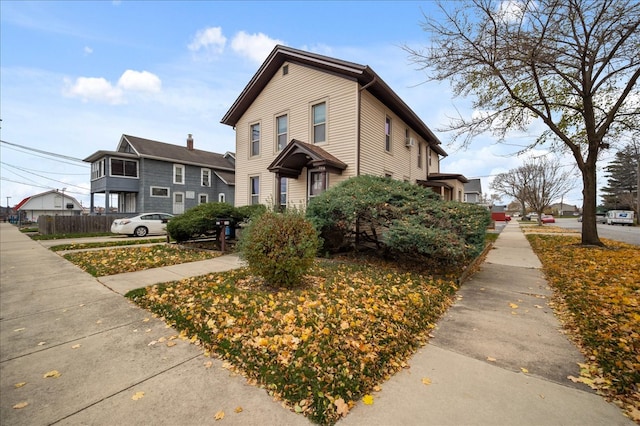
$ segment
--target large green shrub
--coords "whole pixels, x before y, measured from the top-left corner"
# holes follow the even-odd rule
[[[359,249],[366,244],[374,244],[382,253],[400,256],[405,259],[412,258],[419,261],[427,259],[442,265],[454,264],[475,256],[483,249],[485,232],[490,220],[490,213],[486,208],[458,202],[445,202],[430,189],[406,182],[374,176],[358,176],[343,182],[310,201],[307,210],[307,217],[315,226],[323,240],[325,250],[336,251],[351,248]]]
[[[179,242],[187,241],[189,239],[203,235],[211,235],[216,234],[219,227],[216,226],[216,218],[232,218],[237,210],[229,203],[211,202],[201,204],[188,210],[178,217],[171,219],[167,225],[167,231],[171,238]]]
[[[250,221],[248,226],[243,232],[238,247],[241,257],[247,261],[250,271],[255,275],[263,277],[267,283],[276,286],[290,288],[299,285],[304,275],[313,264],[319,246],[319,242],[317,234],[311,223],[307,221],[301,213],[294,211],[279,213],[268,211]]]

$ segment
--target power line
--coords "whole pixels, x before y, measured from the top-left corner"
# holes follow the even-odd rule
[[[27,150],[47,155],[58,158],[61,158],[73,161],[85,163],[82,159],[55,153],[21,145],[2,140],[0,142],[9,145],[21,148]]]
[[[36,176],[56,182],[61,183],[68,186],[71,186],[85,190],[86,190],[86,188],[66,182],[55,179],[40,175],[36,173],[29,172],[29,171],[19,167],[9,165],[3,162],[0,162],[6,166],[30,173]],[[23,178],[25,177],[21,176],[19,176]]]
[[[47,156],[43,155],[39,155],[34,153],[26,152],[20,149],[19,149],[9,146],[4,147],[15,151],[21,153],[29,155],[34,157],[43,158],[47,160],[53,160]],[[66,164],[71,165],[77,167],[89,167],[89,165],[87,164],[78,164],[58,159],[54,160],[59,164]]]

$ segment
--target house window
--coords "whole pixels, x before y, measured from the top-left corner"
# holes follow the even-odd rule
[[[198,199],[199,204],[203,204],[208,202],[208,194],[199,194]]]
[[[260,125],[261,124],[257,123],[250,126],[251,150],[251,156],[258,156],[260,153]]]
[[[428,165],[430,166],[432,165],[431,152],[429,148],[427,148],[428,161]]]
[[[225,193],[219,193],[218,196],[218,202],[222,203],[225,202],[226,202],[226,197]]]
[[[287,196],[288,182],[287,178],[281,178],[280,181],[280,205],[282,206],[286,206],[287,204]]]
[[[151,186],[150,189],[150,195],[151,197],[155,197],[168,198],[169,196],[169,188],[165,187],[159,187]]]
[[[282,69],[282,74],[283,76],[288,74],[289,70],[289,66],[288,65],[284,65]]]
[[[276,118],[277,138],[277,151],[280,151],[286,147],[288,136],[287,138],[288,126],[288,119],[287,115],[283,115]]]
[[[111,176],[118,176],[131,177],[138,178],[137,161],[130,160],[116,159],[112,158],[110,162],[110,170]]]
[[[173,183],[176,184],[184,184],[185,176],[185,167],[184,165],[174,164],[173,169]]]
[[[422,168],[422,145],[418,140],[417,147],[417,166],[418,168]]]
[[[312,109],[313,121],[313,142],[316,143],[326,142],[326,103],[323,102],[319,104],[313,105]]]
[[[201,171],[201,186],[206,187],[210,187],[211,185],[211,171],[210,169],[202,168]]]
[[[309,171],[309,197],[314,197],[326,191],[327,185],[327,176],[326,172],[314,171]]]
[[[104,159],[99,160],[99,161],[92,163],[91,178],[93,180],[101,178],[105,176],[105,164],[106,160]]]
[[[257,204],[259,204],[260,200],[259,198],[260,194],[260,181],[259,176],[252,176],[254,177],[250,177],[250,189],[251,203],[252,205]]]
[[[387,116],[385,119],[385,150],[388,152],[392,151],[391,150],[391,118]]]

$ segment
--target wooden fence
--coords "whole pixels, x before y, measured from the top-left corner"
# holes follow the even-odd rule
[[[101,233],[110,232],[110,228],[113,221],[117,217],[108,215],[92,216],[47,216],[38,216],[38,232],[43,235],[58,234],[93,233]]]

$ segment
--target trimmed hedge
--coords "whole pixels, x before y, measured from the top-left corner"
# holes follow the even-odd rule
[[[309,269],[313,264],[319,246],[319,242],[317,234],[311,223],[307,221],[301,213],[288,210],[282,213],[268,211],[250,222],[247,228],[243,232],[238,248],[241,257],[247,261],[249,269],[253,274],[263,277],[268,284],[279,287],[292,288],[298,286]]]

